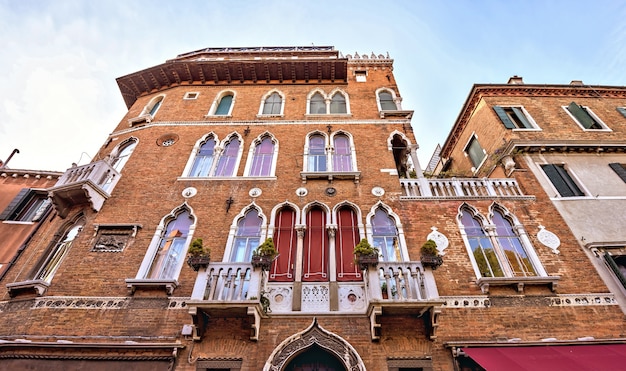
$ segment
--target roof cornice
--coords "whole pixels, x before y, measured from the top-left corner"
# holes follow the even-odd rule
[[[452,150],[469,120],[473,112],[477,107],[481,99],[489,97],[510,97],[514,96],[523,97],[574,97],[578,98],[582,97],[589,98],[626,98],[626,87],[616,86],[565,85],[540,85],[518,84],[475,84],[469,94],[459,114],[455,123],[442,147],[441,157],[445,158],[449,157]]]

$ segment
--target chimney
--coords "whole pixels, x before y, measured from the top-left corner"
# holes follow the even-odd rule
[[[522,77],[515,75],[511,77],[510,77],[507,84],[513,85],[520,84],[524,84]]]
[[[582,86],[584,85],[582,81],[583,80],[572,80],[570,83],[570,85],[577,86]]]

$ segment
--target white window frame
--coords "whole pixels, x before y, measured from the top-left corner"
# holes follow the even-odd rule
[[[561,106],[564,110],[574,121],[583,131],[590,132],[597,132],[601,131],[606,132],[613,132],[593,111],[587,106],[580,105],[581,108],[585,110],[588,115],[597,123],[603,128],[599,129],[586,129],[576,118],[573,114],[569,111],[568,106]]]
[[[307,96],[306,105],[306,116],[339,116],[343,117],[351,115],[349,95],[342,89],[338,88],[333,89],[328,95],[321,88],[317,88],[309,92]],[[340,94],[344,97],[346,104],[346,113],[330,113],[330,105],[332,98],[335,94]],[[310,113],[310,107],[311,99],[317,92],[323,97],[325,104],[325,113]]]
[[[555,196],[550,198],[553,200],[569,200],[574,199],[589,198],[591,194],[579,177],[576,174],[569,166],[567,163],[554,161],[556,162],[547,162],[535,163],[539,170],[543,175],[547,182],[555,193]],[[575,182],[577,187],[584,193],[584,195],[578,196],[562,196],[552,181],[546,173],[541,165],[562,165],[570,178]]]
[[[236,178],[242,157],[243,149],[245,145],[243,138],[238,132],[233,132],[228,135],[220,142],[216,145],[215,154],[214,164],[211,171],[212,176],[210,177],[217,179],[231,179]],[[230,142],[232,137],[236,137],[240,142],[240,145],[238,149],[237,158],[234,167],[232,175],[224,177],[225,176],[214,176],[218,164],[224,152],[226,144]]]
[[[213,132],[209,132],[203,136],[195,143],[181,177],[185,177],[191,179],[201,179],[211,177],[215,168],[216,162],[218,155],[218,149],[220,142],[218,136]],[[190,174],[197,155],[198,154],[203,143],[211,137],[212,136],[216,143],[213,156],[213,162],[211,167],[206,177],[192,177]]]
[[[474,132],[473,131],[465,145],[463,151],[464,155],[468,158],[472,166],[471,170],[474,174],[478,172],[478,171],[486,161],[488,157],[488,153],[487,152],[482,146],[478,140],[478,135]],[[473,140],[477,140],[476,141],[480,147],[484,155],[479,165],[477,166],[475,165],[473,160],[472,160],[468,150]]]
[[[252,203],[242,209],[240,213],[235,216],[231,225],[228,236],[222,262],[231,262],[231,257],[233,250],[235,240],[239,222],[241,219],[245,217],[246,213],[252,209],[255,209],[258,213],[259,217],[262,219],[261,224],[261,230],[259,242],[263,243],[267,237],[267,223],[268,219],[267,218],[260,207],[256,204]]]
[[[372,218],[374,217],[376,210],[381,206],[387,213],[395,222],[398,235],[398,241],[401,254],[401,261],[410,261],[410,257],[408,251],[403,228],[401,221],[398,215],[394,213],[391,207],[379,200],[375,205],[373,205],[369,212],[366,216],[366,220],[365,229],[367,238],[369,242],[373,245],[373,231]]]
[[[275,89],[273,89],[268,92],[262,97],[260,107],[258,112],[257,117],[261,118],[262,117],[280,117],[284,116],[284,110],[286,98],[285,94],[281,92],[282,91]],[[277,93],[281,98],[281,105],[280,112],[277,114],[264,114],[263,112],[266,100],[274,93]]]
[[[226,89],[228,90],[223,90],[218,93],[215,98],[206,116],[207,117],[219,117],[228,118],[232,117],[232,112],[234,107],[236,103],[237,96],[235,90]],[[215,113],[222,99],[225,95],[231,95],[233,96],[229,110],[226,115],[216,115]]]
[[[253,140],[251,144],[249,149],[245,167],[244,172],[244,177],[263,178],[275,178],[275,172],[277,164],[277,160],[279,147],[279,143],[275,136],[270,133],[266,131]],[[273,144],[274,148],[271,167],[270,174],[266,176],[251,176],[250,173],[252,165],[254,159],[254,155],[256,148],[266,137],[269,137]]]
[[[186,92],[183,98],[185,100],[197,100],[199,96],[200,93],[198,92]]]
[[[177,215],[185,211],[188,211],[193,220],[192,224],[190,225],[189,230],[185,243],[185,250],[188,249],[193,238],[198,219],[193,210],[186,202],[174,209],[168,214],[162,218],[156,229],[136,276],[135,280],[159,283],[162,281],[169,281],[171,280],[165,280],[145,278],[148,274],[156,256],[162,236],[168,223],[173,220],[176,219]],[[185,261],[185,259],[181,258],[176,267],[174,277],[171,281],[176,281],[173,287],[177,286],[177,281]]]
[[[497,105],[504,109],[507,108],[517,108],[521,110],[525,117],[525,118],[532,127],[530,128],[521,128],[517,127],[509,130],[516,131],[542,131],[542,130],[526,109],[521,105]],[[516,124],[516,121],[510,117],[509,113],[507,111],[507,115],[512,123]]]
[[[366,70],[356,70],[354,71],[355,81],[358,82],[365,82],[367,81],[368,71]]]
[[[335,172],[341,172],[334,169],[334,154],[335,150],[334,145],[334,139],[336,135],[342,135],[347,137],[349,142],[351,161],[351,168],[350,172],[358,172],[357,162],[356,157],[356,152],[354,144],[353,137],[350,133],[342,130],[337,131],[333,132],[328,140],[327,148],[329,148],[330,158],[330,171]]]
[[[381,105],[379,93],[383,92],[387,92],[391,94],[393,100],[396,106],[396,110],[400,111],[402,110],[401,106],[402,98],[398,97],[393,89],[385,87],[381,87],[375,91],[377,106],[379,112],[390,111],[388,110],[383,110]]]

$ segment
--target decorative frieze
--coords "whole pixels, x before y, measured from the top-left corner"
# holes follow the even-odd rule
[[[492,306],[488,296],[446,296],[439,298],[445,301],[442,306],[444,308],[484,308]]]
[[[550,298],[550,306],[587,306],[610,305],[618,305],[617,301],[612,293],[606,293],[602,294],[579,294],[559,295]]]
[[[51,296],[36,298],[33,303],[31,309],[46,309],[50,308],[65,309],[123,309],[128,306],[129,298],[121,297],[73,297]]]

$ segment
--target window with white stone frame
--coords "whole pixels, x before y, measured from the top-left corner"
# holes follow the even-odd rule
[[[500,120],[507,129],[520,130],[539,130],[538,126],[534,120],[523,106],[500,106],[496,105],[493,108]]]
[[[572,101],[569,105],[562,107],[574,120],[583,130],[588,131],[611,131],[608,127],[589,107],[580,105]]]

